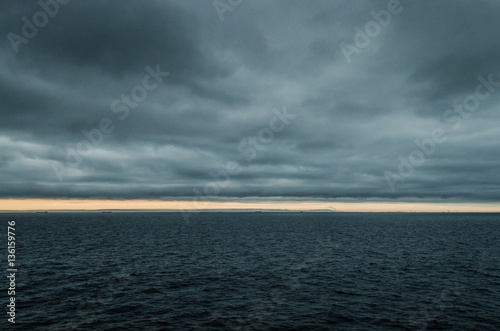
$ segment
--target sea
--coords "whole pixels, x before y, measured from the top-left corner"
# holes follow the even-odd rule
[[[1,214],[4,273],[1,292],[4,310],[0,330],[12,327],[22,330],[500,330],[500,214],[408,213],[316,213],[229,212],[195,213],[188,221],[181,213],[127,212],[50,213],[45,214],[25,213]],[[9,320],[7,226],[15,221],[15,326]]]

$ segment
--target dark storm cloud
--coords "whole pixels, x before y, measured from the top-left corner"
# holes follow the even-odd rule
[[[211,1],[72,1],[64,5],[25,43],[17,44],[18,52],[12,47],[10,33],[23,37],[23,26],[43,7],[36,1],[5,1],[1,2],[0,87],[0,197],[192,199],[195,188],[202,192],[209,184],[220,183],[212,199],[263,198],[309,199],[332,198],[377,199],[457,199],[463,201],[497,201],[500,197],[498,111],[500,104],[500,87],[482,87],[482,93],[490,92],[474,111],[453,112],[454,106],[474,94],[481,77],[500,83],[500,5],[495,1],[400,1],[401,11],[347,62],[340,43],[356,46],[356,26],[365,32],[366,24],[375,19],[371,12],[386,10],[390,1],[286,1],[258,2],[246,1],[225,14],[222,23]],[[433,152],[392,190],[386,179],[387,172],[399,176],[400,157],[408,161],[418,141],[429,139],[436,128],[443,129],[447,141],[435,144]],[[68,155],[88,139],[82,131],[94,132],[107,117],[114,128],[75,166],[68,166]],[[121,97],[156,81],[146,67],[169,73],[132,108]],[[284,106],[295,116],[269,139],[270,122]],[[240,172],[230,175],[230,183],[222,183],[228,162],[237,162]],[[129,113],[114,112],[111,105],[117,100]],[[248,137],[257,139],[258,148],[249,143]],[[53,169],[65,169],[61,179]]]

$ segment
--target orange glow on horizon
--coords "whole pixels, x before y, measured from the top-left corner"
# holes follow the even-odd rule
[[[0,199],[0,211],[71,211],[114,210],[156,210],[179,211],[206,210],[275,210],[305,211],[312,210],[332,210],[331,207],[340,212],[446,212],[500,212],[500,206],[496,203],[424,203],[402,202],[335,202],[313,201],[269,201],[265,202],[255,201],[233,202],[222,201],[218,202],[169,201],[151,200],[91,200],[69,199],[65,200],[45,199]]]

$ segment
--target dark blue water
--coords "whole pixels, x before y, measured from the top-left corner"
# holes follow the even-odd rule
[[[199,214],[189,225],[177,213],[113,213],[49,214],[0,214],[1,225],[7,233],[7,220],[16,220],[17,256],[16,327],[27,330],[138,330],[450,330],[500,330],[500,214],[427,214],[215,213]],[[6,312],[0,328],[8,325]],[[7,303],[6,282],[3,302]],[[7,246],[3,234],[1,244]],[[3,258],[6,264],[6,249]]]

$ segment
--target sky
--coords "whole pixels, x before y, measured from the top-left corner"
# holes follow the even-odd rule
[[[500,211],[499,143],[500,77],[500,2],[493,0],[461,1],[408,0],[370,1],[223,0],[133,1],[93,1],[63,0],[21,1],[5,0],[0,6],[0,210],[95,208],[179,209],[264,208],[346,211],[450,211]]]

